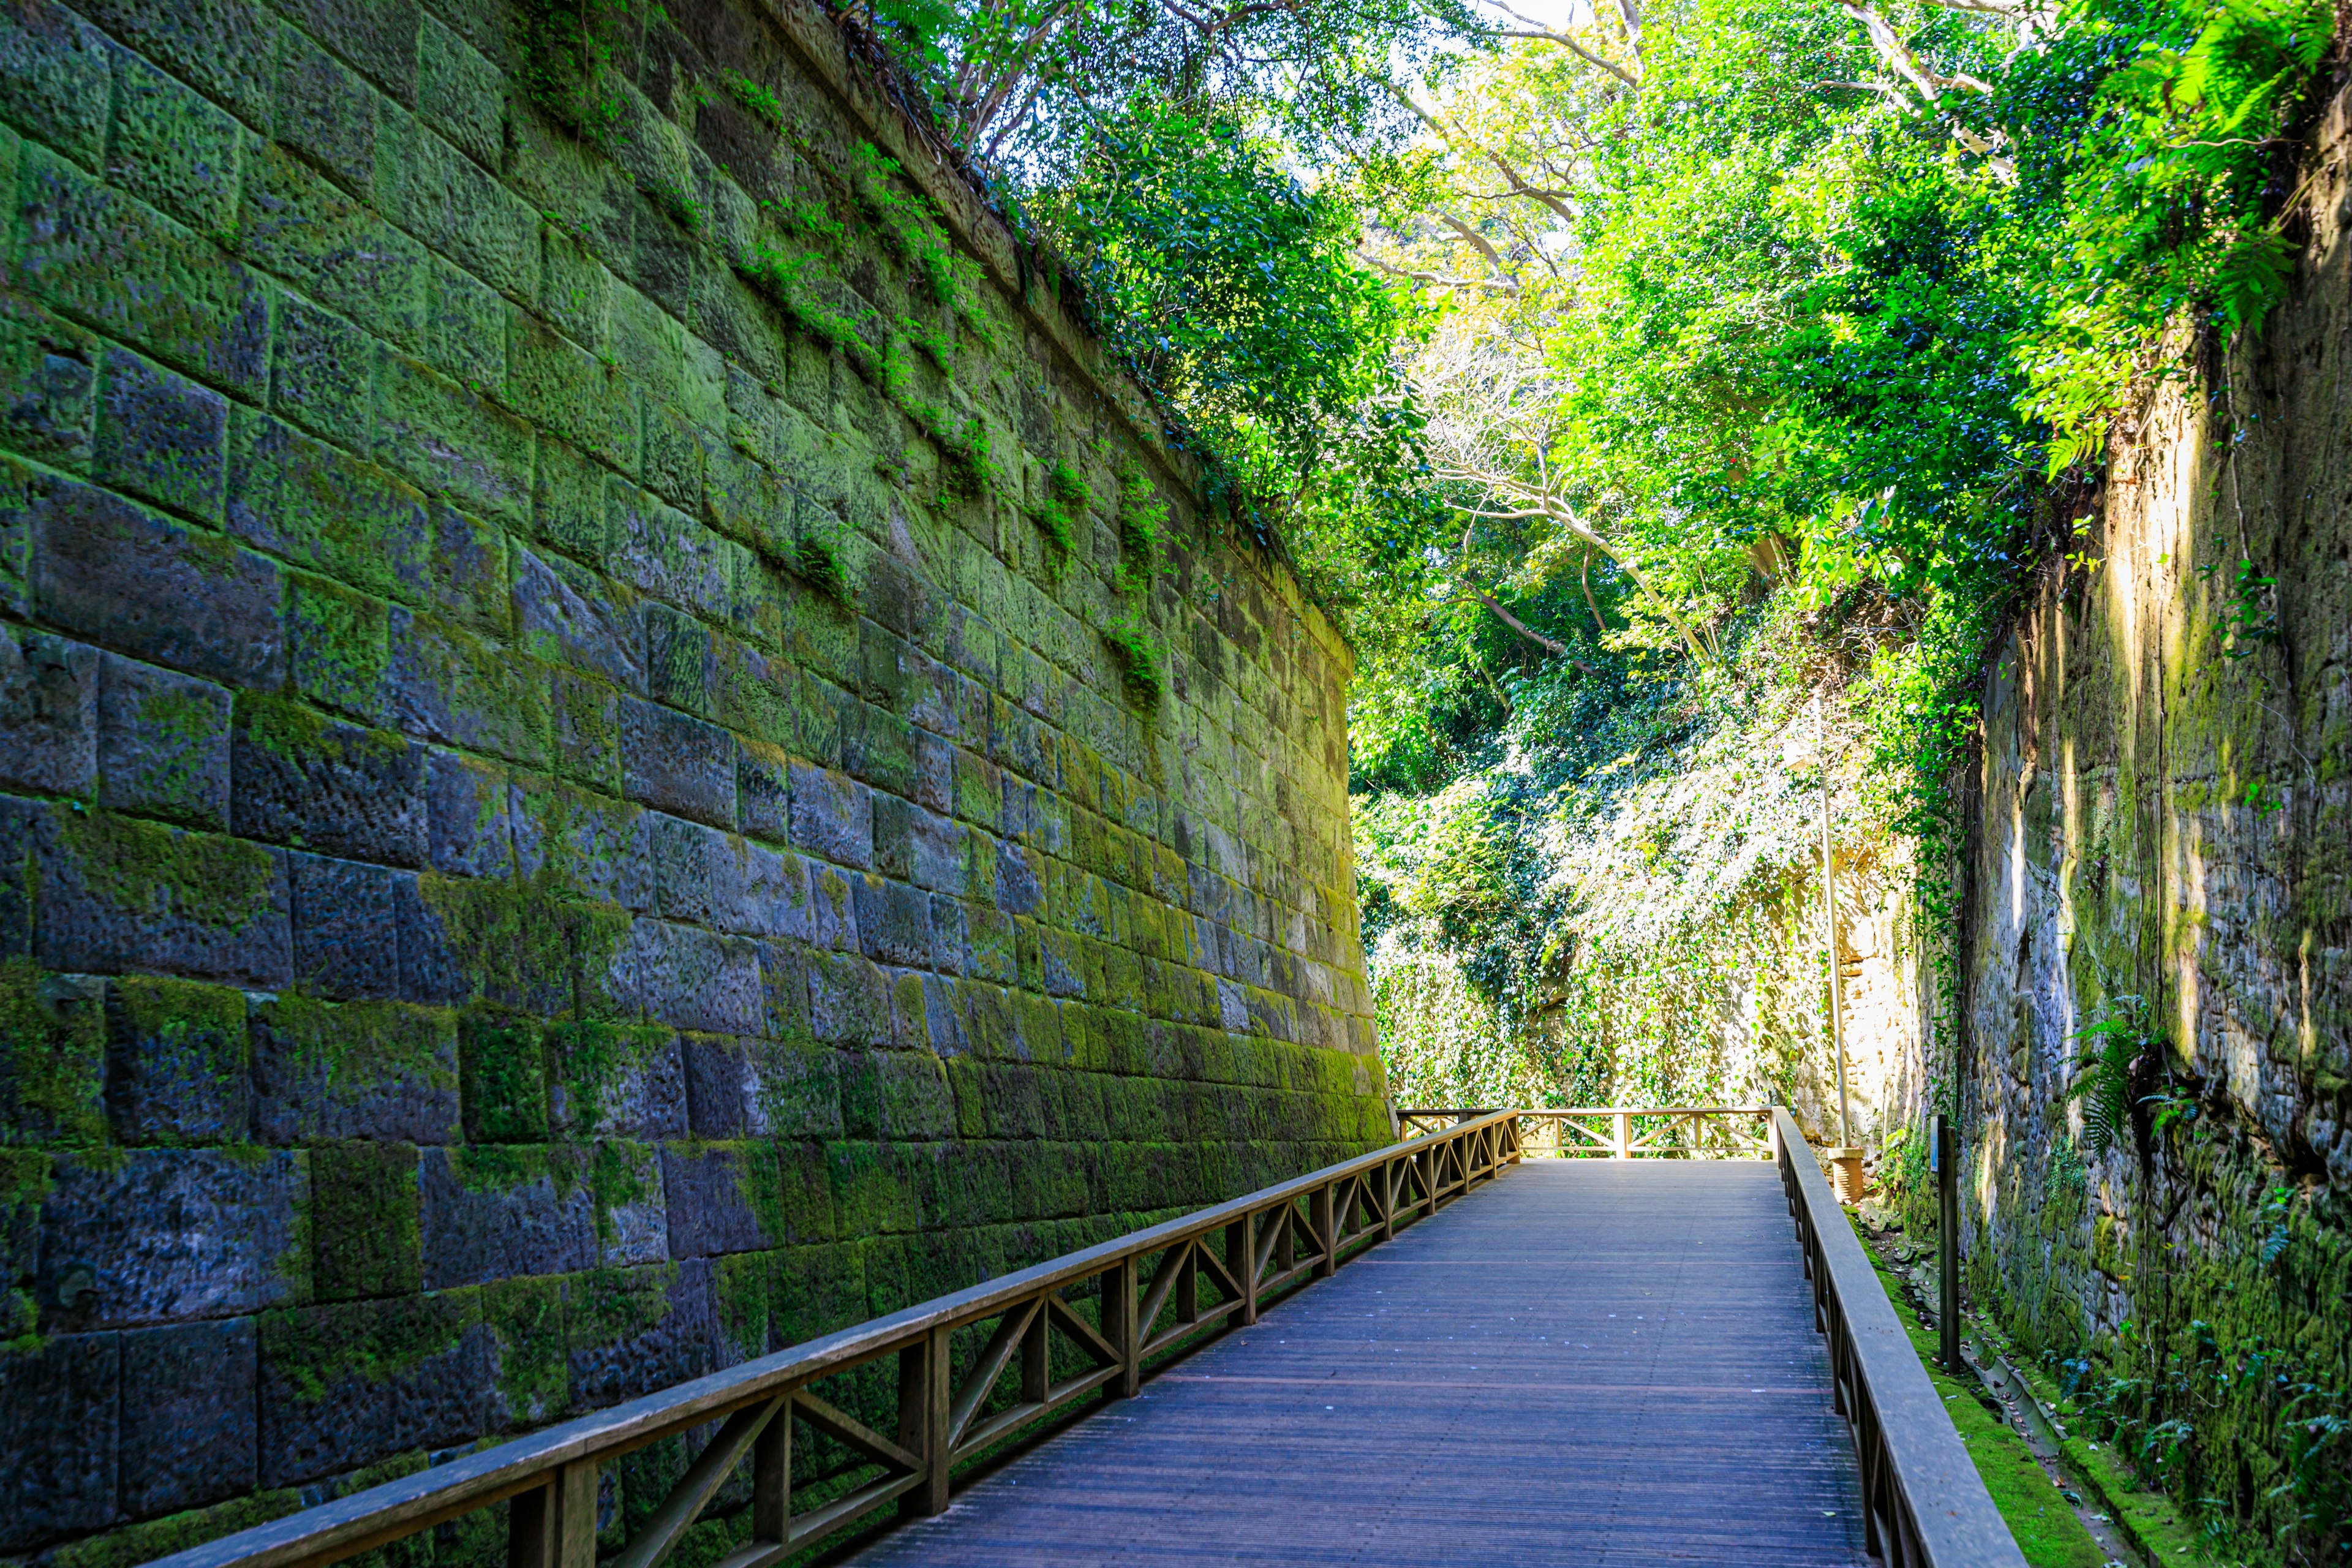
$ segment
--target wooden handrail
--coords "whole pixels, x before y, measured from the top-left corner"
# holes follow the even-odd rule
[[[1817,1327],[1828,1339],[1835,1405],[1853,1434],[1864,1489],[1867,1549],[1889,1568],[2024,1568],[2024,1559],[1996,1508],[1817,1161],[1787,1108],[1775,1108],[1771,1121],[1774,1152],[1813,1289]]]
[[[1335,1268],[1519,1162],[1518,1114],[1504,1110],[1422,1136],[656,1394],[546,1429],[159,1560],[152,1568],[317,1568],[510,1499],[509,1568],[595,1568],[597,1474],[605,1461],[711,1421],[724,1424],[616,1559],[616,1568],[656,1568],[746,1455],[752,1475],[752,1539],[715,1568],[765,1568],[898,1500],[918,1516],[946,1508],[955,1468],[1088,1395],[1129,1396],[1208,1328],[1253,1323],[1267,1300]],[[845,1446],[882,1473],[847,1494],[801,1513],[793,1512],[792,1429],[795,1418]],[[877,1431],[814,1393],[813,1383],[895,1353],[899,1394],[896,1430]],[[960,1388],[950,1377],[949,1335],[992,1318],[999,1324]],[[1080,1352],[1091,1370],[1052,1383],[1051,1336]],[[1064,1295],[1097,1284],[1103,1306],[1090,1324]],[[1020,1385],[1009,1406],[986,1408],[1009,1373]],[[1206,1273],[1222,1300],[1202,1307],[1196,1285]]]

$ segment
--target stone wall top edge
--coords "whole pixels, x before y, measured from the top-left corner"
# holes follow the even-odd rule
[[[1131,378],[1117,368],[1053,297],[1028,284],[1021,243],[1011,228],[854,57],[838,26],[815,0],[760,0],[785,40],[811,72],[866,129],[878,147],[901,164],[903,174],[938,204],[949,227],[1071,371],[1085,381],[1170,478],[1197,498],[1203,480],[1198,460],[1170,447],[1151,400]],[[1264,575],[1271,591],[1302,620],[1318,646],[1340,667],[1342,684],[1353,676],[1354,654],[1343,633],[1278,552],[1256,546],[1235,552]]]

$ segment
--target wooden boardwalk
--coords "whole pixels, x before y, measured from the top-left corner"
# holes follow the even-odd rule
[[[942,1515],[900,1527],[856,1558],[860,1564],[985,1565],[1231,1562],[1426,1566],[1434,1563],[1866,1565],[1854,1450],[1831,1403],[1828,1365],[1779,1177],[1766,1163],[1533,1161],[1477,1191],[1086,1421],[970,1488]]]

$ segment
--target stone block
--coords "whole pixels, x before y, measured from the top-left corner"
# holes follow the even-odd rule
[[[107,1098],[114,1137],[124,1144],[190,1147],[243,1142],[248,1127],[251,1077],[245,995],[232,989],[167,979],[125,976],[110,983],[107,1006],[108,1037]]]
[[[89,796],[96,783],[100,654],[84,644],[28,630],[0,628],[0,783],[41,794]]]
[[[279,576],[275,565],[214,535],[199,534],[102,490],[64,480],[28,477],[0,490],[0,508],[24,510],[32,533],[34,595],[43,616],[61,628],[152,662],[235,685],[275,687],[286,678],[286,651],[279,619]]]
[[[87,167],[96,167],[100,159],[107,132],[111,49],[103,36],[74,11],[62,6],[13,8],[0,16],[0,117]]]
[[[488,173],[404,113],[385,110],[378,119],[378,198],[387,215],[472,275],[510,298],[530,297],[537,283],[539,216]],[[555,426],[550,408],[519,402],[535,419]],[[617,467],[628,468],[634,452],[615,451],[611,458]]]
[[[404,345],[415,345],[422,337],[424,281],[430,269],[425,247],[280,147],[264,142],[248,157],[239,232],[244,255],[329,309],[340,312],[371,332]],[[260,59],[268,63],[273,53],[265,46]]]
[[[115,52],[111,114],[105,173],[110,184],[142,199],[199,233],[226,240],[233,238],[237,205],[241,146],[248,138],[235,117],[131,51]]]
[[[415,487],[375,465],[305,434],[282,420],[239,406],[231,418],[226,516],[230,531],[256,547],[373,595],[404,596],[406,584],[423,572],[431,543],[425,496]],[[309,375],[299,389],[305,396],[324,400],[345,389],[320,384],[320,375]],[[281,342],[281,373],[288,350]],[[325,418],[332,410],[312,410]]]
[[[331,1302],[413,1294],[423,1288],[419,1223],[418,1150],[409,1143],[356,1140],[316,1143],[310,1152],[313,1294],[317,1301]]]
[[[737,801],[739,826],[743,833],[779,844],[790,843],[790,758],[775,745],[738,738]]]
[[[385,680],[390,666],[390,604],[355,592],[327,580],[292,572],[286,614],[287,638],[294,693],[319,708],[371,724],[383,722],[392,713]]]
[[[551,1072],[550,1119],[554,1130],[572,1138],[667,1139],[686,1136],[688,1125],[687,1089],[677,1031],[666,1026],[631,1025],[591,1020],[550,1026],[545,1037]]]
[[[106,1141],[106,1110],[102,1091],[107,1063],[103,981],[90,977],[42,974],[29,960],[17,956],[0,967],[0,1142],[53,1147],[91,1146]]]
[[[564,559],[517,549],[512,557],[512,595],[522,644],[538,658],[600,678],[624,691],[642,693],[647,689],[639,616],[633,601],[592,573]]]
[[[662,1184],[667,1202],[670,1256],[683,1258],[746,1252],[816,1237],[772,1234],[782,1219],[773,1153],[770,1143],[752,1142],[667,1145],[661,1152]]]
[[[854,873],[846,873],[818,861],[808,865],[814,920],[813,942],[820,946],[839,951],[856,951],[858,944]]]
[[[713,695],[718,673],[710,631],[698,621],[657,602],[646,606],[648,692],[653,701],[708,719],[716,718]]]
[[[417,42],[417,108],[425,123],[485,168],[498,169],[503,156],[507,89],[497,67],[436,18],[426,15]]]
[[[92,0],[81,8],[117,40],[153,60],[163,62],[211,99],[254,123],[268,122],[274,23],[266,7],[243,0]]]
[[[552,724],[551,764],[556,772],[607,795],[619,794],[618,700],[613,689],[593,679],[558,668],[551,672],[550,707]]]
[[[934,938],[929,896],[905,884],[869,875],[859,879],[855,885],[859,939],[866,955],[879,963],[903,967],[929,966],[933,959]]]
[[[588,1184],[595,1204],[599,1263],[607,1268],[624,1268],[663,1261],[670,1257],[667,1204],[657,1145],[614,1139],[597,1141],[587,1152]]]
[[[508,816],[511,795],[504,771],[437,748],[429,754],[425,783],[429,862],[436,871],[469,877],[503,877],[510,874],[514,860]]]
[[[255,1318],[245,1318],[131,1331],[121,1335],[121,1405],[120,1480],[122,1510],[135,1519],[176,1512],[251,1491],[257,1474],[257,1336]]]
[[[338,999],[392,997],[398,994],[400,978],[394,872],[379,866],[290,852],[287,856],[292,902],[292,960],[295,980],[307,990]]]
[[[271,353],[269,408],[277,415],[350,450],[365,451],[372,446],[375,353],[364,331],[349,321],[289,295],[279,301]],[[240,477],[249,496],[253,479],[250,455],[256,446],[274,445],[279,451],[301,450],[312,463],[327,460],[325,452],[296,447],[272,423],[247,416],[237,421],[241,432],[249,432],[240,451]],[[261,432],[279,431],[276,442],[264,445]],[[276,499],[281,507],[289,499],[281,488]],[[398,484],[379,473],[377,484]],[[357,469],[355,459],[342,461]]]
[[[797,847],[841,866],[862,868],[871,865],[873,847],[873,806],[870,790],[851,779],[819,769],[793,763],[790,771],[793,840]]]
[[[847,1137],[904,1142],[953,1137],[959,1129],[955,1098],[940,1059],[928,1052],[878,1051],[845,1051],[836,1058],[841,1088],[843,1131]]]
[[[526,525],[530,515],[534,433],[530,425],[420,362],[387,353],[381,363],[374,458],[432,493],[444,495],[466,510],[506,523]]]
[[[330,1139],[370,1138],[427,1144],[455,1143],[459,1137],[459,1066],[456,1020],[444,1010],[379,1002],[329,1003],[289,992],[255,1005],[251,1019],[254,1136],[265,1142],[282,1145]]]
[[[718,1139],[764,1136],[794,1138],[838,1135],[842,1124],[834,1053],[818,1047],[776,1040],[691,1035],[685,1037],[684,1047],[692,1132],[696,1138]]]
[[[59,1157],[42,1216],[41,1295],[54,1303],[58,1283],[69,1270],[86,1267],[94,1282],[72,1312],[56,1311],[59,1328],[93,1329],[236,1315],[308,1298],[309,1260],[299,1242],[310,1185],[304,1163],[291,1152],[246,1153],[213,1150],[141,1150],[104,1162],[76,1156]]]
[[[0,1353],[0,1428],[11,1436],[0,1447],[0,1493],[10,1500],[0,1515],[0,1551],[27,1552],[61,1537],[97,1531],[116,1517],[121,1378],[120,1336],[112,1334],[72,1334],[47,1338],[35,1349]]]
[[[762,1022],[761,1034],[772,1040],[802,1043],[811,1038],[808,1013],[809,994],[806,974],[806,949],[796,943],[771,941],[758,943],[758,959],[761,994]]]
[[[717,1033],[752,1034],[760,1031],[762,1013],[757,947],[750,939],[728,937],[661,920],[637,919],[611,961],[602,987],[609,1003],[625,1014],[636,1013],[681,1028]]]
[[[564,1311],[569,1345],[568,1373],[574,1409],[600,1408],[704,1374],[716,1365],[716,1331],[709,1302],[709,1269],[706,1260],[688,1260],[638,1268],[593,1270],[566,1280]]]
[[[41,147],[26,145],[20,184],[19,285],[57,309],[184,374],[255,399],[266,386],[268,297],[258,279],[210,241],[123,192],[110,190]]]
[[[526,879],[550,878],[557,885],[585,898],[604,900],[632,910],[650,910],[655,903],[652,845],[655,816],[633,805],[619,803],[545,780],[519,780],[510,787],[509,812],[520,875]]]
[[[540,1424],[559,1417],[569,1403],[568,1363],[562,1310],[563,1281],[550,1278],[518,1278],[494,1281],[482,1288],[483,1316],[490,1333],[490,1379],[487,1420],[489,1430],[509,1430]]]
[[[487,1415],[490,1338],[476,1291],[465,1290],[272,1312],[262,1318],[258,1336],[259,1481],[265,1487],[282,1487],[341,1473],[410,1449],[441,1447],[469,1441],[482,1431]]]
[[[868,1298],[863,1264],[864,1248],[855,1244],[827,1244],[782,1249],[771,1253],[768,1300],[772,1351],[789,1348],[853,1325],[868,1316]]]
[[[810,1027],[815,1040],[829,1044],[885,1047],[893,1042],[891,1005],[887,979],[874,964],[856,953],[810,952],[808,963]]]
[[[625,795],[631,800],[715,826],[732,829],[735,811],[735,743],[728,731],[686,714],[633,698],[621,700],[622,763]]]
[[[580,1152],[567,1148],[487,1145],[464,1150],[420,1150],[417,1177],[421,1208],[420,1235],[425,1287],[436,1290],[517,1276],[566,1273],[595,1265],[599,1251],[594,1204]]]
[[[50,314],[20,295],[0,297],[0,445],[27,458],[78,473],[87,471],[93,442],[95,366],[101,344],[93,335]],[[59,8],[46,13],[53,18],[68,15]]]
[[[291,26],[281,28],[277,89],[272,126],[275,138],[333,176],[342,186],[365,195],[374,183],[378,97],[356,73]]]
[[[404,733],[498,756],[524,766],[544,767],[551,749],[551,675],[545,668],[448,622],[395,608],[391,615],[390,705],[394,721]]]
[[[612,907],[572,900],[538,883],[425,875],[395,878],[394,888],[404,999],[442,1004],[487,1002],[496,1006],[548,1016],[579,1005],[582,985],[590,975],[601,984],[625,934],[629,917]]]
[[[286,700],[247,695],[236,703],[232,733],[232,822],[239,836],[395,867],[420,868],[426,864],[425,749],[393,733],[320,720]]]
[[[329,41],[397,102],[413,105],[416,97],[419,9],[413,0],[294,0],[285,7],[289,16],[315,37]]]
[[[539,1019],[528,1014],[482,1008],[462,1014],[458,1028],[461,1070],[461,1093],[467,1140],[476,1143],[538,1143],[546,1141],[550,1126],[550,1092],[543,1027]]]
[[[215,835],[190,833],[101,811],[84,814],[45,814],[35,835],[40,872],[37,954],[46,968],[77,973],[157,970],[267,988],[285,985],[291,975],[289,880],[283,853]]]

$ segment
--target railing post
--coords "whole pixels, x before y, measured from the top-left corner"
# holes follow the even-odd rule
[[[1614,1125],[1616,1147],[1615,1157],[1620,1160],[1629,1160],[1632,1152],[1631,1117],[1628,1111],[1619,1110],[1614,1113]]]
[[[509,1568],[595,1568],[596,1504],[601,1468],[593,1458],[572,1461],[548,1477],[546,1484],[513,1497],[509,1515]]]
[[[950,1459],[949,1430],[950,1399],[948,1331],[940,1327],[899,1352],[899,1445],[918,1457],[921,1464],[920,1483],[903,1499],[902,1509],[908,1517],[928,1517],[944,1511],[948,1504]]]
[[[1138,1265],[1131,1256],[1122,1259],[1102,1276],[1103,1302],[1101,1311],[1103,1334],[1119,1356],[1122,1375],[1105,1385],[1105,1394],[1109,1398],[1133,1397],[1139,1390],[1141,1367],[1138,1294]]]
[[[1396,1233],[1396,1206],[1400,1189],[1399,1173],[1402,1161],[1391,1160],[1380,1168],[1384,1194],[1382,1213],[1381,1241],[1392,1241]]]
[[[755,1542],[784,1545],[790,1542],[792,1406],[789,1400],[755,1438],[752,1459],[752,1535]]]
[[[1336,1232],[1333,1185],[1328,1183],[1315,1190],[1310,1198],[1311,1222],[1321,1254],[1315,1266],[1314,1278],[1329,1279],[1336,1270]]]
[[[1255,1324],[1257,1320],[1257,1285],[1255,1264],[1255,1215],[1245,1215],[1226,1228],[1226,1256],[1228,1269],[1243,1289],[1238,1320],[1244,1326]]]
[[[1961,1371],[1961,1347],[1958,1254],[1959,1137],[1957,1131],[1940,1112],[1934,1118],[1932,1148],[1938,1195],[1938,1284],[1939,1352],[1947,1370],[1956,1374]]]

